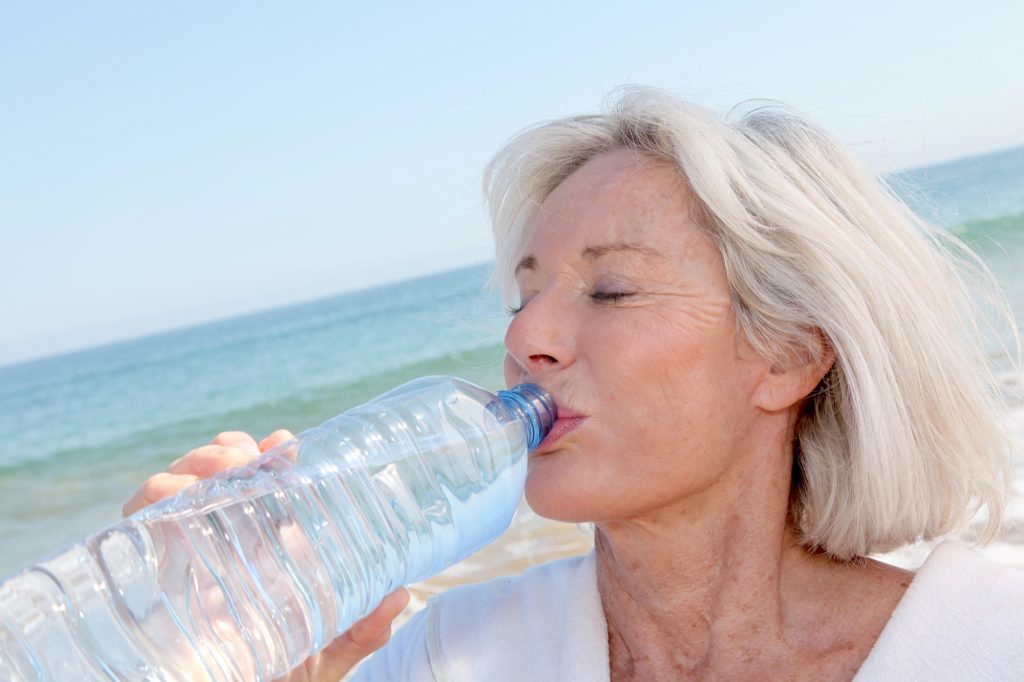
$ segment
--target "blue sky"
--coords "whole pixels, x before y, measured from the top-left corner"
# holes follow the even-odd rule
[[[661,86],[722,112],[750,97],[787,101],[826,126],[881,172],[1024,143],[1024,91],[1018,71],[1024,60],[1022,2],[781,3],[676,1],[643,3],[413,3],[371,6],[363,3],[25,3],[0,10],[0,219],[5,267],[0,283],[0,364],[351,290],[490,259],[490,240],[478,190],[480,169],[505,138],[541,119],[595,110],[608,90],[626,82]]]

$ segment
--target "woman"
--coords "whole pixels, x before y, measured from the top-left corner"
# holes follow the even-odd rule
[[[734,125],[654,90],[631,89],[604,115],[554,121],[520,134],[494,159],[486,181],[497,245],[496,279],[517,302],[506,337],[505,382],[537,381],[556,397],[560,418],[551,436],[530,456],[526,498],[537,513],[557,520],[595,523],[595,553],[537,568],[523,576],[450,591],[419,614],[359,674],[364,679],[835,679],[997,675],[1024,668],[1024,580],[1017,571],[995,568],[955,542],[941,545],[917,575],[863,557],[962,528],[980,505],[988,511],[982,535],[990,539],[999,529],[1009,474],[1009,450],[967,286],[971,276],[988,283],[983,267],[946,234],[929,230],[820,130],[791,114],[757,110]],[[258,451],[254,442],[236,433],[185,457],[141,490],[129,510]],[[405,595],[397,593],[318,660],[334,675],[381,643]],[[994,631],[964,646],[963,618],[1003,606],[1011,609]],[[953,581],[953,610],[933,613]]]

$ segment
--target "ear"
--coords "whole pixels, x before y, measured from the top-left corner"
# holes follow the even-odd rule
[[[755,387],[754,394],[754,402],[757,407],[769,412],[784,410],[799,403],[811,393],[834,364],[835,358],[834,348],[823,333],[819,330],[812,330],[810,334],[811,345],[810,352],[802,352],[785,366],[773,365],[767,368]]]

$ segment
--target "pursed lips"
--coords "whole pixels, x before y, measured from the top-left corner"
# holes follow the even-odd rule
[[[568,433],[576,429],[587,419],[587,415],[581,413],[557,403],[556,400],[557,418],[550,431],[547,435],[533,452],[537,454],[542,454]]]

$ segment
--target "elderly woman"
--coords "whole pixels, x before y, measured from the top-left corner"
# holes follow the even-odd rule
[[[948,235],[928,228],[821,130],[791,114],[759,110],[733,124],[659,92],[632,88],[605,114],[556,121],[528,130],[511,141],[490,166],[486,181],[497,245],[495,277],[516,303],[506,338],[505,382],[538,382],[556,398],[560,417],[551,435],[530,457],[526,493],[531,507],[546,518],[595,524],[594,553],[536,568],[521,576],[453,590],[436,599],[359,671],[370,680],[887,679],[1024,675],[1024,579],[1018,571],[994,567],[956,541],[941,545],[916,575],[865,556],[961,529],[981,506],[987,510],[981,535],[990,539],[1000,526],[1009,474],[1009,448],[967,283],[989,281],[983,267]],[[405,599],[397,593],[304,671],[336,676],[387,639],[388,624]],[[222,451],[215,444],[205,457],[188,456],[165,478],[144,488],[134,506],[171,492]],[[241,442],[254,454],[255,442],[228,433],[219,445]]]

